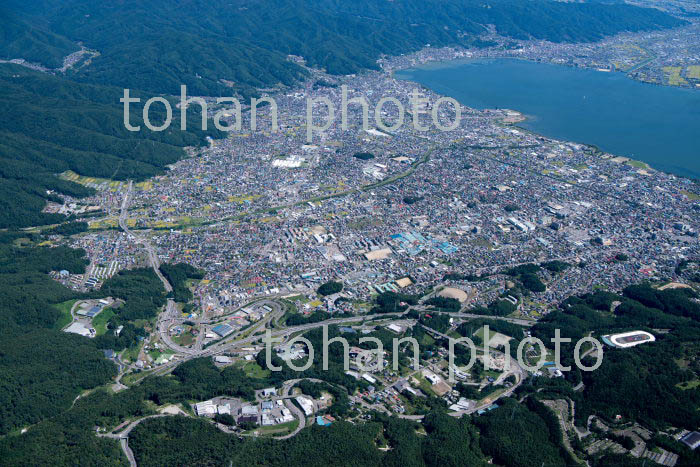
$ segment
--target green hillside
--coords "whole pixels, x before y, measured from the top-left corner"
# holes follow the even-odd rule
[[[31,18],[34,23],[48,25],[50,31],[72,41],[79,41],[101,53],[90,65],[79,69],[73,76],[77,80],[135,88],[156,92],[176,93],[181,82],[187,84],[194,94],[227,95],[232,91],[221,80],[232,82],[237,91],[249,95],[256,88],[291,84],[303,74],[302,69],[287,60],[287,54],[302,55],[311,65],[325,68],[330,73],[353,73],[365,68],[374,68],[380,54],[399,54],[414,51],[426,45],[468,45],[485,30],[484,25],[494,25],[499,34],[521,39],[532,38],[557,42],[592,41],[623,31],[637,31],[677,26],[684,23],[659,11],[620,4],[614,5],[567,3],[538,0],[527,1],[495,0],[486,5],[478,0],[441,1],[437,0],[380,2],[369,0],[342,2],[335,0],[249,0],[232,3],[227,0],[175,0],[100,2],[84,0],[19,2],[13,0],[7,8]],[[6,39],[0,42],[0,55],[13,43]]]
[[[155,94],[174,95],[186,83],[190,95],[253,95],[265,87],[295,84],[307,71],[287,58],[289,54],[304,56],[308,63],[340,75],[374,67],[381,54],[404,54],[429,45],[473,44],[489,23],[502,35],[558,41],[593,41],[618,32],[674,27],[684,23],[659,11],[624,5],[597,5],[530,0],[355,0],[121,0],[113,3],[90,0],[3,0],[0,10],[0,59],[23,58],[55,69],[82,44],[101,53],[91,63],[63,74],[40,73],[18,65],[0,63],[0,280],[0,465],[126,465],[116,440],[95,436],[94,426],[110,427],[153,412],[154,403],[184,403],[224,394],[251,398],[253,390],[277,383],[282,374],[252,379],[235,367],[218,369],[209,357],[185,363],[168,375],[148,377],[142,384],[116,394],[104,388],[78,398],[85,391],[110,384],[118,369],[100,351],[128,347],[146,333],[133,323],[153,319],[167,298],[156,275],[149,269],[126,270],[106,281],[101,292],[125,301],[110,319],[110,325],[124,325],[121,335],[108,332],[91,341],[55,330],[61,315],[55,305],[84,297],[51,280],[48,272],[65,269],[76,274],[86,272],[85,251],[44,245],[51,231],[41,234],[16,229],[64,221],[66,217],[40,212],[48,200],[61,201],[60,195],[87,196],[92,190],[56,177],[67,169],[84,176],[141,180],[163,172],[166,166],[185,156],[184,147],[204,145],[206,136],[223,137],[219,132],[199,130],[193,110],[186,133],[175,125],[163,132],[129,132],[124,128],[120,97],[125,86],[143,100]],[[199,419],[150,420],[136,427],[130,442],[141,465],[248,465],[261,458],[261,465],[291,465],[317,457],[317,464],[329,465],[340,459],[354,465],[482,465],[488,443],[479,441],[481,429],[485,440],[505,446],[497,460],[507,464],[513,451],[508,439],[530,429],[525,438],[533,441],[527,452],[532,465],[563,460],[551,424],[530,406],[517,408],[531,424],[507,426],[513,406],[491,413],[479,427],[470,418],[454,419],[435,406],[418,432],[412,422],[375,415],[367,424],[350,425],[340,420],[327,429],[313,426],[291,440],[233,440]],[[686,346],[694,352],[699,338],[698,312],[688,297],[676,297],[679,305],[656,308],[635,295],[620,306],[614,318],[582,307],[554,312],[532,330],[543,337],[559,319],[570,337],[613,324],[670,329],[659,341],[661,350],[645,368],[637,358],[645,349],[612,360],[601,374],[607,377],[622,375],[624,383],[610,390],[601,379],[585,376],[585,392],[579,393],[577,414],[621,414],[696,427],[700,415],[674,409],[689,400],[697,405],[697,391],[667,390],[674,398],[659,404],[661,389],[637,398],[640,382],[657,389],[687,381],[688,372],[664,366]],[[188,298],[182,281],[194,273],[176,265],[162,269],[176,284],[175,299]],[[132,125],[142,125],[139,105],[132,105]],[[156,124],[165,117],[153,106],[150,120]],[[338,378],[354,379],[338,370]],[[173,122],[180,117],[173,104]],[[644,369],[644,379],[633,370]],[[390,449],[378,452],[380,443]]]
[[[204,135],[201,131],[127,132],[122,124],[121,87],[148,93],[177,95],[181,84],[187,84],[189,95],[256,95],[261,88],[292,85],[306,75],[306,70],[288,59],[288,54],[303,56],[309,65],[325,68],[329,73],[344,74],[376,67],[376,60],[383,54],[402,54],[430,45],[475,45],[486,24],[493,25],[500,34],[517,38],[534,38],[555,41],[593,41],[624,30],[634,31],[678,26],[684,22],[656,10],[622,5],[571,4],[538,0],[529,1],[497,0],[485,5],[478,0],[377,2],[369,0],[342,2],[334,0],[240,0],[233,4],[228,0],[175,0],[96,2],[89,0],[7,0],[0,8],[4,26],[0,35],[0,58],[21,58],[53,68],[61,66],[63,57],[78,49],[78,43],[100,52],[90,63],[70,69],[65,76],[41,74],[14,65],[0,65],[0,105],[9,110],[0,114],[0,207],[7,213],[0,221],[0,228],[30,226],[58,221],[59,217],[40,213],[51,191],[81,197],[90,191],[50,175],[69,170],[84,175],[119,179],[151,177],[184,155],[181,147],[202,144]],[[138,120],[139,108],[133,108],[132,117]]]
[[[190,128],[185,133],[175,125],[165,132],[152,132],[143,127],[141,132],[129,132],[123,125],[123,110],[119,100],[123,92],[120,88],[80,84],[15,65],[0,65],[0,104],[4,110],[0,115],[0,206],[5,214],[0,221],[0,228],[25,226],[55,222],[65,217],[40,213],[47,199],[52,197],[45,191],[50,190],[74,196],[85,196],[91,192],[85,187],[62,180],[52,175],[68,170],[84,175],[123,180],[128,179],[143,179],[160,173],[166,165],[174,162],[185,155],[181,147],[203,145],[205,133],[195,127],[201,120],[192,115]],[[134,105],[132,120],[134,125],[139,125],[142,119],[140,109]],[[153,106],[150,115],[155,124],[162,117]],[[207,134],[217,135],[215,130]]]
[[[69,39],[28,23],[17,17],[15,13],[0,7],[0,12],[3,18],[3,26],[0,30],[0,59],[9,59],[22,58],[31,62],[40,63],[52,68],[60,67],[65,56],[80,49],[77,45]]]

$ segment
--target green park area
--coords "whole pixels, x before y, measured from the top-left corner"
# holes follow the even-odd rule
[[[249,377],[259,379],[263,379],[268,377],[271,372],[262,368],[258,363],[254,361],[245,362],[239,366],[245,373]]]
[[[54,324],[54,328],[59,330],[71,323],[72,319],[71,313],[71,309],[78,300],[69,300],[64,302],[57,304],[53,306],[61,313],[58,319]]]
[[[194,344],[196,340],[196,336],[192,333],[193,329],[192,326],[187,325],[183,325],[183,331],[179,334],[172,337],[172,340],[177,344],[181,346],[188,347]]]
[[[98,336],[105,334],[107,331],[107,325],[109,321],[115,314],[112,308],[104,308],[98,315],[94,317],[92,321],[92,325],[96,332]]]

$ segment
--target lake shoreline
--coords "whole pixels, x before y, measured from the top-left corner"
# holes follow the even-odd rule
[[[700,180],[700,165],[695,162],[700,146],[700,139],[693,134],[700,133],[700,127],[693,118],[696,111],[695,101],[700,102],[700,94],[694,95],[693,90],[645,83],[629,78],[625,72],[604,72],[592,69],[540,62],[519,58],[460,58],[453,60],[429,62],[420,66],[391,70],[392,78],[414,82],[439,94],[456,98],[462,105],[480,110],[491,109],[512,109],[520,114],[525,120],[505,123],[534,134],[554,139],[594,147],[601,152],[636,161],[658,171],[689,179]],[[537,97],[529,100],[522,96],[535,93]]]

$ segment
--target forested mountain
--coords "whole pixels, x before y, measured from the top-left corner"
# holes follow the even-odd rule
[[[86,263],[83,251],[61,247],[55,248],[40,247],[26,248],[13,245],[12,241],[22,235],[0,235],[0,346],[0,435],[27,423],[33,423],[66,409],[80,390],[102,384],[116,374],[116,367],[105,359],[92,342],[75,335],[63,333],[53,329],[60,315],[54,304],[73,298],[75,294],[50,278],[48,271],[66,269],[75,273],[83,273]]]
[[[99,51],[98,55],[56,76],[35,72],[13,65],[0,65],[0,104],[7,110],[0,115],[0,207],[7,214],[0,219],[0,227],[21,227],[55,222],[61,217],[40,213],[50,191],[76,196],[88,195],[89,190],[50,175],[69,169],[83,175],[119,179],[151,177],[184,155],[180,147],[201,144],[204,135],[200,130],[130,133],[122,125],[121,88],[128,87],[138,96],[147,93],[178,95],[180,84],[187,84],[189,95],[254,95],[261,88],[296,83],[307,71],[287,58],[288,53],[304,57],[309,64],[337,74],[356,72],[365,68],[375,68],[380,54],[402,54],[428,45],[472,45],[490,24],[501,34],[517,38],[534,38],[555,41],[590,41],[619,32],[671,27],[684,23],[659,11],[623,5],[570,4],[540,0],[495,0],[486,5],[477,0],[376,2],[371,0],[341,2],[334,0],[173,0],[102,2],[87,0],[8,0],[0,8],[3,26],[0,36],[0,59],[22,58],[54,69],[61,66],[63,57],[79,49],[78,44]],[[136,105],[131,113],[135,125],[139,124],[141,110]]]
[[[167,164],[171,164],[184,156],[183,147],[205,144],[204,133],[196,127],[202,121],[198,118],[189,118],[188,131],[181,131],[177,124],[162,132],[149,132],[142,123],[141,107],[134,105],[130,116],[133,124],[143,126],[139,132],[128,131],[123,124],[123,109],[118,99],[124,94],[121,88],[83,84],[32,70],[17,65],[5,64],[0,66],[0,105],[4,109],[0,116],[0,207],[4,213],[0,220],[0,228],[19,227],[56,222],[65,217],[40,212],[49,196],[47,190],[80,197],[90,193],[89,189],[60,179],[51,175],[68,170],[84,175],[116,179],[144,179],[160,173]],[[152,106],[149,115],[155,125],[164,119],[163,106]],[[218,131],[212,128],[207,134],[218,136]],[[173,105],[175,122],[180,116]]]
[[[51,68],[57,68],[61,66],[65,56],[80,49],[75,43],[65,37],[53,33],[43,28],[32,25],[21,19],[17,13],[0,6],[0,10],[3,14],[2,27],[0,31],[0,42],[2,46],[2,52],[0,58],[12,59],[17,58],[22,58],[31,62],[43,64]]]
[[[573,384],[584,383],[584,390],[579,393],[572,392],[568,396],[575,400],[577,422],[582,425],[591,413],[612,421],[618,415],[641,422],[650,427],[661,428],[669,425],[693,429],[700,424],[700,415],[696,409],[700,400],[700,390],[681,390],[682,383],[695,379],[696,365],[681,365],[677,362],[694,361],[700,340],[700,305],[696,300],[698,294],[687,289],[656,290],[647,284],[626,287],[622,296],[602,291],[580,297],[571,297],[564,302],[560,310],[547,315],[532,328],[532,335],[547,341],[553,337],[556,329],[574,342],[592,332],[596,335],[640,329],[645,329],[658,334],[658,329],[665,329],[653,346],[642,346],[632,349],[606,349],[601,368],[591,372],[582,372],[576,369],[565,376]],[[563,365],[573,365],[573,343],[562,344]],[[612,301],[622,302],[613,313],[609,312]]]
[[[123,349],[141,336],[132,323],[152,319],[167,300],[160,282],[150,269],[127,270],[111,278],[93,298],[105,293],[125,301],[108,324],[125,326],[120,336],[109,333],[92,340],[60,332],[58,305],[79,297],[50,278],[48,272],[64,269],[81,274],[86,266],[84,251],[40,246],[46,237],[41,234],[3,230],[58,222],[63,216],[40,213],[47,200],[62,201],[59,195],[86,196],[92,191],[54,176],[68,169],[86,176],[140,180],[156,175],[185,154],[183,147],[205,144],[205,136],[223,136],[214,130],[205,132],[195,126],[201,120],[192,112],[186,133],[174,125],[165,132],[127,132],[119,99],[127,86],[137,98],[178,94],[180,84],[187,84],[190,95],[253,95],[264,87],[295,84],[307,71],[287,58],[288,54],[301,55],[310,64],[340,75],[374,67],[381,54],[404,54],[431,45],[473,44],[489,25],[506,37],[588,42],[619,32],[673,27],[684,23],[659,11],[621,4],[599,5],[531,0],[356,0],[352,1],[324,0],[3,0],[0,5],[0,59],[22,58],[56,70],[66,57],[83,46],[100,53],[64,73],[42,73],[14,64],[0,64],[0,316],[0,465],[125,465],[117,441],[95,436],[94,426],[110,427],[154,411],[154,404],[200,400],[225,393],[248,398],[255,389],[278,382],[286,373],[274,374],[268,379],[254,379],[234,368],[220,370],[208,359],[185,363],[167,376],[154,377],[117,394],[100,389],[76,399],[83,391],[108,384],[117,371],[115,365],[103,357],[101,349]],[[479,437],[509,446],[497,433],[528,429],[520,424],[503,431],[511,412],[495,412],[478,425],[468,418],[457,420],[434,409],[418,434],[411,422],[381,417],[358,427],[340,421],[327,430],[315,426],[286,441],[234,441],[203,421],[178,418],[149,420],[134,430],[133,447],[143,465],[188,464],[201,448],[206,463],[285,465],[310,461],[316,451],[316,464],[328,465],[339,459],[349,464],[426,465],[480,465],[488,453],[507,463],[509,452],[490,453]],[[610,403],[578,401],[581,413],[621,414],[647,421],[676,403],[697,402],[697,393],[668,389],[675,398],[649,409],[660,390],[627,405],[641,382],[657,383],[665,375],[670,386],[688,380],[692,374],[662,365],[686,351],[678,343],[691,347],[699,335],[698,313],[683,315],[675,305],[668,309],[635,295],[619,308],[617,322],[637,325],[636,315],[649,318],[643,324],[671,329],[644,376],[633,372],[644,349],[610,359],[601,375],[623,375],[626,381],[612,394],[593,376],[585,376],[586,397],[607,397]],[[543,337],[558,319],[573,336],[601,320],[601,328],[616,320],[580,307],[562,310],[533,330]],[[546,419],[529,406],[517,407],[537,427],[527,436],[547,448],[530,454],[538,461],[559,461],[561,454]],[[197,273],[165,265],[162,270],[175,284],[174,299],[188,298],[183,279]],[[700,420],[696,414],[679,411],[658,421],[668,424],[683,416],[688,423]],[[143,125],[140,106],[132,105],[132,125]],[[351,378],[339,369],[329,374],[335,384]],[[150,109],[153,124],[165,117],[156,105]],[[377,451],[379,437],[391,450]],[[173,123],[180,117],[173,104]]]
[[[46,238],[38,234],[0,232],[0,352],[0,437],[20,427],[38,422],[66,411],[80,392],[104,384],[116,375],[116,365],[105,359],[101,349],[120,350],[134,343],[143,329],[135,329],[134,321],[153,318],[165,303],[165,289],[151,268],[125,270],[107,280],[101,289],[90,294],[81,294],[71,291],[49,277],[48,272],[65,269],[73,273],[83,273],[87,264],[84,251],[79,249],[37,246]],[[116,309],[110,323],[112,330],[119,325],[124,326],[118,337],[111,331],[92,340],[60,331],[57,323],[61,316],[56,304],[79,298],[100,298],[110,296],[121,299],[124,303]]]
[[[392,2],[365,0],[342,2],[335,0],[173,0],[105,2],[86,0],[35,0],[26,2],[13,0],[4,8],[30,19],[31,27],[42,24],[47,32],[100,51],[90,65],[78,68],[73,77],[78,80],[174,94],[180,83],[187,84],[193,94],[208,95],[229,94],[233,91],[222,80],[233,83],[235,90],[245,94],[253,93],[255,88],[291,83],[302,75],[302,69],[285,59],[287,54],[301,55],[312,65],[325,68],[328,72],[342,74],[376,67],[376,59],[382,54],[399,54],[416,50],[428,44],[439,46],[470,43],[491,24],[499,34],[516,38],[534,38],[555,41],[593,41],[615,33],[677,26],[683,22],[656,10],[639,8],[624,4],[606,5],[555,2],[546,0],[493,0],[486,4],[479,0],[460,0],[448,2],[437,0],[405,0]],[[0,56],[13,57],[17,52],[15,43],[6,39],[0,43]],[[65,44],[63,51],[67,54],[72,48]]]

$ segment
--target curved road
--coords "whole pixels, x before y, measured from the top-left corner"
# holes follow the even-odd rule
[[[187,348],[174,343],[167,332],[171,326],[182,321],[173,299],[168,299],[165,311],[159,314],[156,328],[162,341],[170,348],[185,357],[165,364],[141,377],[136,383],[151,374],[165,374],[181,363],[190,359],[215,355],[228,350],[247,346],[261,339],[265,336],[258,333],[258,329],[265,329],[266,322],[250,335],[240,339],[234,338],[251,331],[249,329],[236,333],[205,349],[201,349],[201,341],[198,341],[194,348]],[[144,246],[147,252],[150,265],[163,284],[166,291],[172,292],[172,286],[159,270],[160,263],[154,247],[145,239],[133,233],[127,225],[127,215],[133,188],[133,182],[129,181],[127,192],[122,202],[119,220],[119,225],[129,238]],[[300,331],[305,331],[326,325],[362,322],[376,318],[399,318],[408,312],[364,315],[331,319],[320,322],[290,327],[271,332],[272,337],[286,337]],[[524,380],[526,372],[508,355],[504,355],[510,366],[510,370],[516,377],[516,383],[506,391],[502,393],[494,400],[466,411],[452,412],[452,416],[459,417],[466,413],[472,413],[490,405],[499,398],[511,395]],[[285,381],[283,388],[283,398],[287,407],[299,420],[299,424],[293,432],[276,439],[284,439],[294,436],[306,426],[306,416],[290,400],[291,390],[298,381],[307,378]],[[128,435],[139,423],[150,418],[169,416],[168,414],[158,414],[145,417],[132,422],[120,434],[98,434],[98,436],[119,439],[122,448],[132,467],[136,466],[134,455],[128,445]],[[501,320],[525,326],[532,326],[534,321],[503,317],[486,316],[488,318]],[[484,318],[485,316],[467,313],[449,313],[431,310],[432,313],[445,313],[457,318]],[[451,337],[421,325],[429,331],[438,336],[449,339]],[[423,416],[399,415],[400,417],[418,420]],[[271,312],[267,321],[277,313]]]
[[[456,417],[460,417],[464,414],[474,413],[491,405],[500,398],[505,397],[509,397],[524,381],[527,373],[514,358],[495,349],[490,349],[491,352],[500,355],[504,356],[508,372],[504,371],[500,378],[502,378],[512,373],[516,377],[516,382],[509,388],[494,399],[468,410],[452,412],[449,415]],[[450,337],[424,325],[419,324],[429,332],[433,334],[446,339],[450,339]],[[461,345],[467,346],[467,344],[460,342]]]
[[[104,434],[97,434],[98,437],[102,437],[114,439],[118,439],[120,441],[120,445],[128,460],[131,467],[136,467],[137,465],[133,452],[128,445],[128,435],[137,425],[144,421],[149,419],[163,417],[173,415],[167,414],[157,414],[143,417],[130,423],[124,430],[117,434],[112,432]]]
[[[301,378],[299,379],[285,381],[282,392],[282,396],[284,399],[285,406],[294,414],[299,421],[298,426],[289,434],[274,438],[277,439],[286,439],[294,436],[306,426],[306,415],[290,400],[292,388],[300,381],[305,379],[314,382],[321,382],[317,379],[307,378]]]

